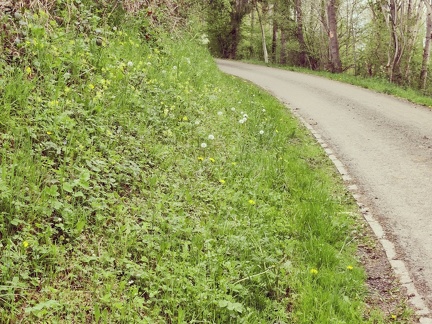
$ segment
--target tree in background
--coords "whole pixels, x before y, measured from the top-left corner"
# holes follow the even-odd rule
[[[210,49],[214,55],[224,58],[235,59],[237,56],[237,48],[240,41],[240,30],[243,17],[252,10],[252,6],[249,0],[208,0],[207,9],[207,23],[210,42]]]
[[[264,61],[267,65],[268,61],[268,55],[265,30],[263,19],[264,7],[264,3],[261,4],[260,8],[259,8],[257,0],[253,0],[253,5],[255,10],[256,10],[260,26],[261,33],[262,45]]]
[[[302,0],[295,0],[295,14],[296,18],[297,30],[296,34],[299,45],[298,65],[302,67],[306,67],[307,65],[308,58],[307,53],[307,46],[304,38],[303,25],[303,19]]]
[[[425,5],[427,10],[426,17],[426,33],[423,51],[422,62],[422,66],[420,76],[420,80],[419,86],[423,91],[426,87],[426,86],[430,56],[430,48],[432,36],[432,5],[430,0],[424,0]]]
[[[332,72],[338,73],[342,72],[342,63],[340,58],[339,49],[338,33],[337,22],[337,14],[338,4],[336,0],[329,0],[327,4],[328,26],[329,45],[330,59],[329,65]]]

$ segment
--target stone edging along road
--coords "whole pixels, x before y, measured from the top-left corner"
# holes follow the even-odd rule
[[[311,132],[322,146],[341,174],[348,188],[356,199],[362,213],[385,250],[389,262],[401,283],[406,289],[409,301],[413,304],[421,323],[432,323],[430,308],[432,303],[432,110],[393,97],[324,78],[268,67],[223,60],[215,60],[222,71],[252,82],[269,92],[286,104]]]

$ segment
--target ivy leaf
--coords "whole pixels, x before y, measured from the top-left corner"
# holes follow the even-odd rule
[[[62,186],[63,190],[69,193],[72,193],[73,191],[74,184],[69,182],[64,182]]]

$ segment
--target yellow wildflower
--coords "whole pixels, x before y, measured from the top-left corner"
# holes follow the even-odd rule
[[[32,71],[30,67],[26,67],[25,70],[26,74],[29,75],[30,75]]]
[[[45,132],[49,135],[50,135],[54,134],[50,131]]]
[[[222,184],[225,184],[226,181],[222,179],[221,179],[218,181]]]
[[[310,273],[313,275],[317,275],[318,274],[318,270],[314,268],[312,268],[311,270],[310,268]]]
[[[348,267],[347,265],[347,270],[351,270],[349,271],[353,270],[353,266],[349,265]]]
[[[186,116],[185,115],[182,119],[184,120],[182,121],[188,121],[188,117]]]
[[[88,86],[90,90],[92,90],[96,87],[92,84],[89,84]]]
[[[209,158],[210,162],[214,163],[215,161],[215,159],[213,158]]]
[[[24,248],[28,248],[29,244],[27,241],[23,241],[22,245],[23,245]]]
[[[199,161],[203,161],[204,159],[204,157],[200,156],[198,158]]]
[[[248,203],[251,205],[255,205],[257,203],[253,200],[251,199],[247,201],[249,202]]]

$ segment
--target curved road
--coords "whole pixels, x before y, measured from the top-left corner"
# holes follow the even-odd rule
[[[282,70],[230,61],[216,60],[221,70],[248,80],[269,91],[293,109],[315,129],[329,145],[349,171],[375,217],[384,228],[384,237],[396,244],[396,255],[388,256],[390,260],[403,260],[419,294],[431,309],[432,303],[432,110],[383,94],[319,77]],[[396,267],[401,266],[395,261],[392,265]]]

